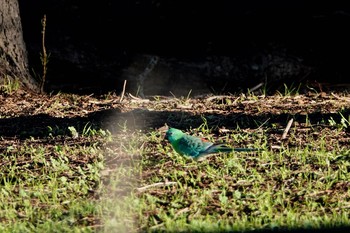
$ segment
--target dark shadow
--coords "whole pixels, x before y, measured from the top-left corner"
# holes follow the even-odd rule
[[[49,136],[66,135],[70,134],[68,127],[74,126],[78,133],[82,133],[88,126],[92,129],[101,129],[108,130],[114,133],[125,129],[151,131],[166,124],[170,126],[184,130],[192,128],[196,128],[203,124],[203,118],[205,118],[209,127],[225,127],[229,129],[240,127],[241,129],[250,128],[257,128],[263,124],[268,127],[274,124],[278,124],[285,125],[291,118],[300,123],[308,122],[314,125],[329,125],[328,120],[332,118],[339,123],[342,117],[337,113],[322,113],[316,112],[307,114],[286,114],[288,113],[277,114],[265,113],[253,115],[242,113],[235,113],[223,115],[216,113],[207,113],[200,115],[192,114],[188,112],[174,111],[151,111],[143,109],[138,109],[128,112],[123,113],[118,109],[110,109],[91,113],[86,116],[66,117],[64,118],[51,116],[46,114],[42,114],[0,119],[0,135],[3,137],[17,137],[23,139],[31,137],[37,137],[41,138]],[[350,109],[345,109],[340,112],[346,116],[350,114]]]
[[[335,3],[324,3],[311,4],[304,1],[288,1],[281,3],[277,1],[226,1],[211,3],[199,2],[142,0],[138,1],[117,1],[105,0],[98,4],[93,1],[37,0],[35,5],[26,0],[19,0],[24,39],[27,47],[30,67],[35,71],[36,75],[40,75],[42,70],[40,55],[42,48],[41,19],[47,14],[46,42],[47,52],[50,54],[46,84],[47,91],[61,91],[79,93],[121,91],[124,79],[121,74],[132,62],[134,54],[157,54],[166,62],[171,62],[166,57],[179,61],[180,65],[187,64],[191,66],[207,66],[203,72],[210,72],[208,83],[217,92],[223,89],[227,92],[246,90],[246,83],[252,82],[248,87],[253,87],[268,77],[273,85],[281,86],[280,81],[297,83],[301,79],[318,80],[337,84],[347,83],[349,75],[347,56],[350,50],[348,32],[337,28],[346,28],[350,25],[349,8]],[[307,75],[310,69],[315,72],[314,76]],[[173,73],[177,75],[181,69],[176,68]],[[207,60],[199,64],[198,60]],[[228,58],[234,59],[228,62]]]

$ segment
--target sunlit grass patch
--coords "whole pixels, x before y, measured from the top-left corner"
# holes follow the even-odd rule
[[[140,224],[141,229],[158,230],[163,230],[171,232],[182,231],[206,232],[232,230],[245,231],[257,229],[287,229],[331,227],[349,225],[350,194],[348,190],[350,177],[348,170],[350,165],[348,160],[337,160],[339,154],[345,154],[350,153],[343,147],[332,146],[333,150],[329,150],[321,130],[319,138],[308,137],[308,143],[302,146],[283,146],[276,150],[269,147],[267,143],[267,135],[241,132],[239,129],[220,138],[230,144],[240,144],[252,137],[257,142],[255,146],[260,145],[260,151],[252,153],[237,153],[213,155],[206,160],[201,162],[191,160],[176,154],[168,144],[163,144],[160,138],[153,138],[149,141],[158,139],[158,143],[149,144],[153,149],[143,156],[148,159],[144,161],[142,184],[164,183],[164,185],[150,187],[138,194],[141,211]],[[209,137],[214,140],[219,138],[200,128],[197,133],[202,134],[208,133]],[[163,156],[158,163],[150,162],[151,152],[157,158]]]
[[[65,144],[47,145],[42,141],[31,138],[17,143],[18,144],[9,147],[1,152],[1,161],[0,172],[1,176],[0,203],[0,229],[4,232],[37,232],[72,231],[77,230],[85,232],[91,232],[93,227],[99,220],[95,217],[98,213],[98,209],[94,197],[100,182],[100,170],[104,167],[98,138],[90,138],[95,141],[94,145],[87,141],[88,146],[80,143],[69,145]]]

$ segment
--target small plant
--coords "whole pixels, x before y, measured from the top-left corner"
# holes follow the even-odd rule
[[[201,118],[203,122],[198,128],[198,130],[205,134],[208,134],[210,131],[207,120],[204,116],[201,116]]]
[[[84,136],[92,136],[96,134],[96,130],[92,128],[92,124],[88,122],[89,123],[86,123],[83,129],[82,134]]]
[[[7,94],[10,94],[19,89],[20,85],[18,79],[14,79],[6,75],[5,74],[4,80],[2,85],[0,85],[0,91],[1,91]]]
[[[41,93],[44,93],[44,86],[46,81],[47,71],[47,65],[49,61],[49,56],[46,51],[45,41],[46,25],[46,16],[45,14],[41,22],[42,24],[42,53],[40,54],[40,58],[43,70],[42,73],[40,87]]]
[[[348,128],[350,125],[350,115],[349,115],[347,120],[346,117],[341,113],[339,113],[341,117],[341,124],[344,128]]]
[[[82,131],[82,136],[88,137],[97,136],[101,136],[106,138],[110,138],[111,137],[111,133],[107,130],[99,129],[94,129],[92,123],[88,122],[89,123],[86,123]],[[74,127],[69,130],[73,130],[73,134],[75,129]]]
[[[340,122],[338,122],[332,117],[331,116],[329,120],[328,118],[328,122],[330,126],[339,128],[340,130],[348,128],[350,125],[350,116],[348,116],[348,120],[342,113],[339,112],[340,117],[341,115]]]
[[[332,118],[334,117],[330,117],[330,119],[328,119],[328,121],[329,125],[333,127],[336,126],[337,126],[337,122]]]
[[[77,131],[74,126],[69,126],[68,129],[69,130],[72,137],[73,138],[78,138],[79,137],[79,133]]]
[[[277,93],[281,96],[287,97],[290,96],[295,95],[299,95],[299,91],[301,86],[301,83],[296,87],[294,84],[293,82],[288,88],[287,84],[284,84],[284,93],[282,94],[281,92],[277,91]]]

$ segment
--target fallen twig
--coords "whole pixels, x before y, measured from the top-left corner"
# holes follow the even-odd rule
[[[136,189],[138,192],[142,192],[150,188],[157,187],[168,186],[177,184],[177,182],[158,182],[160,183],[156,183],[144,186]]]
[[[133,100],[130,101],[135,102],[139,102],[140,103],[147,102],[151,101],[149,99],[145,99],[139,98],[135,96],[133,96],[133,95],[129,93],[129,95],[128,93],[129,97]]]
[[[249,92],[253,92],[263,86],[265,84],[262,82],[253,87],[249,89]]]
[[[281,139],[285,139],[286,138],[289,131],[293,122],[293,118],[291,119],[290,119],[285,129],[281,138]]]
[[[283,147],[278,145],[273,145],[269,148],[274,149],[283,149]]]

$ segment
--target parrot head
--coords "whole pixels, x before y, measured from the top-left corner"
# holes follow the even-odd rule
[[[173,128],[169,128],[167,132],[166,133],[165,138],[168,139],[169,142],[172,143],[178,140],[183,137],[184,133],[180,130]]]

